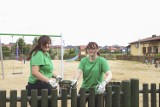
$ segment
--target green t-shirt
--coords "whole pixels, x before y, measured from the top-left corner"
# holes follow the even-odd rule
[[[100,83],[104,80],[104,73],[105,73],[111,69],[109,68],[107,60],[102,57],[98,56],[94,62],[90,62],[88,57],[85,57],[81,59],[80,63],[78,68],[82,70],[83,72],[83,81],[81,87],[82,88],[86,88],[86,89],[88,92],[91,87],[94,88]]]
[[[33,84],[34,83],[37,81],[37,77],[36,79],[32,74],[32,69],[31,71],[32,66],[40,66],[40,71],[38,72],[40,72],[45,76],[49,78],[51,78],[53,74],[53,70],[54,68],[51,60],[50,57],[49,53],[43,53],[42,51],[38,51],[35,55],[33,52],[30,62],[30,71],[29,82]]]

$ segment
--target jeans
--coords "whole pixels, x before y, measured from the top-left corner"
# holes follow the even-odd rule
[[[51,93],[51,90],[52,88],[49,84],[38,80],[39,81],[37,81],[33,84],[32,84],[28,82],[27,87],[26,85],[26,90],[28,90],[28,96],[31,96],[31,90],[33,89],[37,89],[38,91],[38,96],[41,96],[41,90],[44,89],[48,89],[48,95],[52,94]],[[41,100],[38,100],[38,107],[41,107]],[[51,107],[51,100],[48,100],[48,107]],[[31,101],[29,101],[30,106],[31,105]]]

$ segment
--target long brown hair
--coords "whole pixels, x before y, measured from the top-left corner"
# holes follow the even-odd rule
[[[99,47],[97,43],[95,42],[89,42],[86,48],[86,52],[87,54],[87,49],[98,49]],[[97,52],[97,55],[100,56],[100,52]]]
[[[41,47],[46,45],[47,43],[51,43],[51,41],[50,37],[46,35],[41,35],[43,36],[40,36],[37,43],[33,49],[31,50],[29,55],[27,59],[28,60],[30,60],[33,52],[35,52],[36,55],[37,51],[41,50],[42,52],[42,48]]]

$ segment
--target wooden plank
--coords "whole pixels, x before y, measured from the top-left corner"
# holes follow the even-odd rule
[[[149,107],[149,93],[147,92],[149,92],[148,88],[148,84],[143,84],[143,107]]]
[[[62,93],[62,97],[60,98],[62,98],[61,103],[62,101],[61,105],[62,103],[61,107],[67,107],[67,89],[65,88],[63,88],[61,89]]]
[[[21,107],[27,107],[27,90],[21,90]]]
[[[0,93],[0,107],[6,107],[6,90],[1,90]]]
[[[48,107],[48,90],[46,89],[42,89],[41,92],[41,107]]]
[[[17,107],[17,90],[11,90],[10,93],[10,107]]]
[[[131,107],[139,107],[139,80],[137,79],[131,79]]]
[[[38,90],[34,89],[32,89],[31,92],[31,107],[38,107]]]
[[[106,89],[105,102],[105,107],[112,107],[112,86],[107,86]]]
[[[157,107],[156,96],[156,85],[157,84],[153,83],[151,85],[151,107]]]
[[[77,88],[72,88],[71,91],[71,107],[77,107]]]
[[[112,107],[120,107],[120,86],[118,85],[113,85],[112,89],[113,89],[112,103]]]
[[[130,81],[126,80],[123,80],[122,83],[122,89],[123,95],[122,93],[123,104],[122,102],[123,106],[121,107],[131,107],[131,86]]]
[[[52,89],[51,92],[51,107],[58,107],[58,102],[57,89]]]
[[[104,107],[104,101],[103,94],[97,95],[99,94],[96,95],[97,99],[96,97],[98,107]],[[94,103],[94,102],[93,101],[93,103]]]

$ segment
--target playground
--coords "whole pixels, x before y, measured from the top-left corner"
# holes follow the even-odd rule
[[[129,80],[132,78],[140,79],[139,80],[140,84],[140,88],[141,88],[143,83],[149,83],[147,84],[156,83],[158,86],[159,84],[160,79],[159,76],[160,70],[154,67],[154,65],[148,65],[144,63],[133,61],[114,60],[109,60],[109,64],[111,68],[113,75],[112,82],[116,82],[124,80]],[[14,72],[17,72],[22,71],[22,74],[12,74],[13,69],[12,68],[13,61],[11,60],[4,60],[4,80],[0,74],[1,78],[0,83],[1,85],[0,90],[6,90],[8,94],[10,90],[16,90],[19,92],[16,94],[20,95],[20,91],[25,89],[25,86],[27,83],[30,71],[29,70],[29,61],[26,61],[26,63],[22,65],[20,64],[21,62],[19,61],[15,62],[14,65]],[[77,61],[69,61],[71,62],[64,61],[64,73],[63,71],[64,76],[63,80],[71,80],[78,66],[79,62]],[[61,74],[61,61],[59,60],[53,60],[54,68],[55,66],[55,71],[57,74]],[[81,78],[78,82],[78,87],[76,88],[79,88],[82,81]]]
[[[108,60],[111,70],[113,74],[113,77],[111,82],[120,82],[124,80],[129,80],[134,78],[139,80],[139,86],[141,90],[143,84],[146,83],[150,85],[152,83],[156,83],[157,87],[159,84],[159,80],[160,82],[159,75],[159,68],[157,68],[156,69],[155,64],[148,64],[140,62],[135,61],[117,60]],[[1,85],[0,90],[6,90],[7,94],[7,96],[10,96],[10,90],[17,90],[17,95],[20,96],[21,90],[25,90],[26,85],[28,81],[28,78],[30,74],[29,61],[23,61],[23,59],[21,60],[3,60],[3,66],[0,66],[1,79],[0,83]],[[72,80],[72,78],[74,74],[77,69],[79,62],[80,61],[75,61],[78,57],[78,53],[77,55],[69,59],[65,60],[61,59],[62,60],[52,60],[52,63],[53,61],[55,71],[53,71],[57,74],[62,75],[64,81],[65,80]],[[79,89],[82,81],[82,78],[79,79],[77,87],[79,91]],[[139,101],[142,102],[142,98],[141,97]],[[61,40],[61,48],[62,46],[62,38]],[[61,50],[61,56],[63,51],[64,50]],[[17,53],[16,56],[16,58],[18,58]],[[18,50],[15,52],[18,53]]]

